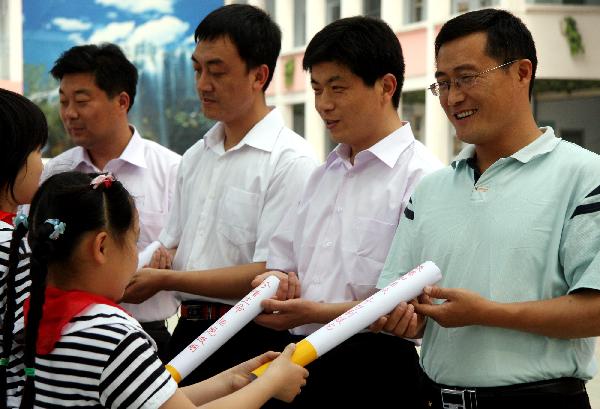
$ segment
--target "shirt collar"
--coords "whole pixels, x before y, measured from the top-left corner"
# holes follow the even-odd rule
[[[369,148],[365,150],[392,169],[395,166],[401,154],[415,141],[410,124],[411,123],[403,121],[402,126]],[[339,144],[328,156],[325,166],[329,167],[333,162],[339,158],[345,160],[349,160],[350,152],[350,147],[346,144]],[[362,156],[363,152],[359,152],[358,156]]]
[[[238,150],[242,145],[248,145],[264,151],[271,152],[278,138],[280,131],[284,126],[283,118],[280,112],[277,108],[272,108],[270,112],[251,128],[249,132],[244,137],[237,146]],[[206,146],[214,150],[218,145],[222,146],[225,136],[223,123],[219,122],[208,131],[204,138]]]
[[[523,163],[526,163],[537,157],[553,151],[560,141],[560,138],[555,137],[554,131],[551,127],[539,128],[544,133],[532,142],[510,156],[511,157]],[[475,156],[475,145],[468,145],[463,148],[452,163],[452,168],[457,168],[462,163],[466,163],[466,160]]]
[[[129,125],[133,132],[133,134],[128,144],[122,153],[119,158],[120,159],[138,167],[145,168],[147,167],[144,152],[144,147],[143,140],[137,129],[133,126]],[[92,161],[87,150],[79,146],[74,148],[73,155],[73,164],[75,168],[82,163],[84,163],[91,167],[96,168]]]
[[[142,137],[134,126],[130,125],[130,127],[133,131],[133,134],[128,144],[124,150],[119,158],[125,161],[130,163],[135,166],[142,168],[147,168],[147,165],[144,152],[144,145]]]

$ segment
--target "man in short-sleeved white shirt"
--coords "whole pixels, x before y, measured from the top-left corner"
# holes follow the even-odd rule
[[[137,70],[117,46],[110,44],[100,46],[92,45],[76,46],[64,52],[56,62],[50,73],[60,82],[60,115],[66,131],[77,146],[53,158],[44,166],[42,181],[54,174],[66,171],[97,172],[111,172],[120,180],[134,198],[140,221],[139,251],[156,240],[166,221],[175,188],[177,171],[181,156],[155,142],[143,139],[135,127],[129,124],[127,113],[133,104],[136,92]],[[164,359],[169,336],[164,320],[176,312],[179,303],[171,292],[162,292],[140,305],[127,304],[123,305],[155,340],[159,349],[159,356]]]
[[[179,170],[174,205],[167,224],[160,237],[160,242],[174,253],[173,268],[181,271],[148,269],[135,275],[126,293],[127,299],[139,301],[158,290],[174,290],[183,292],[180,318],[172,337],[170,349],[174,356],[219,319],[237,301],[252,289],[250,283],[255,276],[265,271],[268,242],[276,226],[290,207],[296,204],[306,181],[317,164],[308,142],[285,127],[279,110],[267,106],[264,93],[272,77],[280,48],[281,31],[264,11],[249,5],[232,4],[218,9],[208,15],[197,28],[195,34],[197,45],[192,57],[196,78],[196,86],[205,116],[219,121],[205,136],[185,153]],[[252,322],[247,325],[183,381],[184,385],[205,379],[237,363],[270,349],[282,350],[287,334],[259,326]],[[154,262],[161,267],[168,266],[168,252],[161,248],[155,255]],[[160,257],[167,254],[167,262]]]

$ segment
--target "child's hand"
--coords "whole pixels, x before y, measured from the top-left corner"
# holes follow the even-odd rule
[[[309,373],[306,369],[296,363],[292,362],[291,357],[295,349],[295,344],[290,344],[284,350],[269,366],[261,376],[265,382],[272,384],[274,389],[273,397],[286,402],[290,402],[299,394],[301,389],[306,383],[306,379]]]

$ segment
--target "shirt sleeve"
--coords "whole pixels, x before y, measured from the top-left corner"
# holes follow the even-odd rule
[[[139,332],[133,330],[126,334],[110,356],[101,375],[99,388],[101,405],[106,408],[158,408],[168,400],[176,391],[177,385],[166,370],[150,344]]]
[[[417,237],[416,232],[417,227],[415,209],[415,204],[411,198],[402,215],[382,271],[376,286],[380,290],[419,264],[415,256],[416,240]]]
[[[179,244],[182,232],[182,228],[181,223],[183,222],[182,218],[183,212],[182,208],[183,204],[182,201],[183,171],[183,165],[184,161],[182,160],[179,164],[174,188],[169,200],[169,204],[170,208],[166,223],[159,236],[159,241],[167,248],[176,248]]]
[[[583,288],[600,290],[600,185],[587,194],[577,205],[574,211],[570,214],[564,225],[559,254],[560,260],[563,266],[565,279],[569,287],[569,293]]]
[[[276,170],[265,197],[265,202],[261,213],[259,217],[257,229],[257,239],[253,261],[256,262],[262,262],[267,260],[269,242],[278,225],[289,210],[297,204],[303,192],[306,183],[311,174],[315,169],[317,165],[314,159],[306,156],[300,156],[283,164]]]
[[[294,254],[293,241],[296,228],[298,209],[298,205],[291,207],[277,228],[270,240],[267,261],[267,269],[272,270],[279,270],[287,272],[293,271],[297,273],[297,267],[296,258]]]

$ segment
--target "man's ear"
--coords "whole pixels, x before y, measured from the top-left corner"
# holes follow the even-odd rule
[[[269,76],[269,69],[267,65],[263,64],[253,69],[254,73],[254,83],[253,85],[256,90],[260,91],[263,89],[264,85],[267,81]]]
[[[515,63],[517,66],[517,71],[519,84],[521,84],[529,90],[529,85],[531,81],[533,73],[533,66],[532,62],[528,59],[520,59]]]
[[[382,96],[385,101],[391,101],[397,88],[397,80],[395,76],[391,73],[387,73],[380,79],[381,83],[381,88]]]
[[[130,98],[128,94],[123,91],[117,96],[118,100],[119,108],[125,112],[126,113],[127,113],[130,107]]]
[[[102,264],[106,263],[108,259],[107,244],[108,235],[106,231],[102,231],[93,236],[92,243],[91,242],[93,257],[97,263]]]

